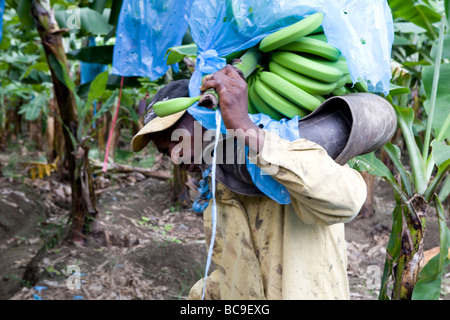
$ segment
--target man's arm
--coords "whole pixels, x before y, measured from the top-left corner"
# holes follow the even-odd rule
[[[357,215],[366,198],[366,185],[360,174],[347,166],[342,166],[336,163],[326,152],[322,147],[315,143],[304,139],[300,139],[292,142],[285,140],[274,134],[261,129],[252,122],[248,115],[247,87],[245,82],[231,65],[210,76],[205,77],[201,90],[204,91],[213,87],[219,95],[220,100],[219,105],[226,128],[236,130],[236,137],[244,141],[251,150],[249,159],[287,188],[290,193],[292,204],[296,212],[305,223],[326,225],[349,221]],[[239,130],[243,134],[238,134]]]
[[[249,159],[264,171],[269,173],[277,181],[286,187],[290,194],[292,204],[298,216],[307,224],[331,225],[332,224],[349,222],[358,214],[367,197],[367,187],[361,175],[347,165],[343,166],[336,163],[320,145],[305,139],[301,139],[291,142],[287,141],[272,133],[266,132],[264,146],[257,155]]]
[[[264,138],[265,132],[251,121],[248,115],[248,103],[247,84],[235,68],[229,64],[225,68],[211,75],[206,76],[200,89],[202,92],[213,87],[219,95],[219,106],[226,129],[234,131],[236,138],[244,142],[253,151],[257,153],[261,150],[264,143]]]

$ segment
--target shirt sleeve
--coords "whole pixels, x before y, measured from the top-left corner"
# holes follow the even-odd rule
[[[332,159],[320,145],[305,139],[301,139],[290,142],[271,132],[265,131],[265,136],[263,148],[257,155],[249,155],[249,160],[262,169],[265,173],[269,174],[277,181],[286,187],[290,194],[293,208],[299,217],[307,224],[330,225],[337,223],[343,223],[351,221],[359,212],[367,196],[367,187],[362,177],[358,172],[347,165],[341,166]]]

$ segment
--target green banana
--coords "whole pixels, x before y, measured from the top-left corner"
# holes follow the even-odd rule
[[[307,36],[307,38],[309,38],[319,40],[323,42],[328,42],[326,35],[323,33],[320,33],[316,34],[312,34]]]
[[[316,98],[320,100],[321,104],[327,100],[327,98],[323,96],[319,95],[315,95]]]
[[[286,68],[273,61],[270,61],[269,66],[269,70],[274,73],[285,79],[298,87],[311,94],[316,95],[326,95],[331,93],[336,87],[336,83],[327,83],[308,77]]]
[[[353,81],[350,75],[351,74],[347,74],[347,83],[345,84],[349,84],[353,85]]]
[[[313,34],[317,34],[324,33],[324,30],[322,25],[320,26],[315,30],[311,33]]]
[[[302,52],[316,55],[332,61],[336,61],[341,57],[341,53],[338,49],[331,45],[323,41],[316,39],[308,37],[303,37],[299,39],[290,43],[279,48],[279,50],[285,51],[298,52]]]
[[[336,84],[336,88],[334,89],[338,89],[344,87],[347,83],[348,80],[347,75],[344,75]]]
[[[186,97],[176,98],[155,103],[153,107],[154,111],[159,117],[163,117],[171,115],[182,111],[188,108],[196,102],[200,100],[201,96],[199,96],[190,98]]]
[[[268,86],[260,79],[256,78],[254,85],[254,89],[258,96],[270,106],[274,109],[288,118],[292,118],[296,116],[304,117],[309,113],[300,108],[293,103],[287,99],[283,97],[273,90]]]
[[[358,91],[354,88],[349,85],[346,85],[345,88],[347,92],[346,93],[346,94],[353,93],[357,93]]]
[[[346,58],[342,56],[336,61],[332,61],[309,55],[307,57],[315,62],[328,66],[333,67],[339,69],[342,73],[344,75],[349,74],[349,71],[347,63]]]
[[[260,79],[268,86],[273,90],[282,96],[288,99],[302,108],[308,111],[313,111],[321,104],[320,100],[276,74],[268,71],[263,71],[260,75]]]
[[[330,65],[323,63],[319,60],[305,57],[301,55],[290,52],[284,51],[281,51],[272,53],[272,60],[285,67],[299,73],[324,82],[331,83],[339,81],[343,77],[344,73],[339,69],[333,65]],[[327,61],[327,63],[337,63],[335,62]]]
[[[261,51],[266,52],[274,51],[282,46],[302,37],[310,34],[320,27],[323,21],[324,14],[320,12],[311,15],[293,24],[271,34],[265,37],[260,43],[259,47]]]
[[[254,88],[255,80],[251,83],[251,85],[248,91],[249,99],[254,107],[255,107],[257,111],[256,113],[262,113],[267,115],[273,119],[278,121],[286,117],[284,116],[277,111],[271,107],[263,100],[259,97]]]
[[[254,80],[253,80],[254,78],[249,76],[247,86],[248,104],[248,112],[251,114],[255,114],[259,113],[253,102],[250,98],[250,90]]]
[[[369,92],[368,88],[367,83],[365,80],[361,80],[355,83],[355,89],[359,92]]]
[[[335,89],[332,93],[332,95],[337,96],[339,96],[347,94],[347,91],[345,86],[343,86],[343,87]]]

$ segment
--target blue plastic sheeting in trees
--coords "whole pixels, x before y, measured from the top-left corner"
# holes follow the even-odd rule
[[[91,63],[81,62],[80,67],[80,81],[81,85],[88,83],[92,81],[101,73],[107,70],[109,66],[97,63]],[[95,37],[89,37],[89,44],[87,44],[91,47],[96,46],[96,44]],[[94,102],[94,108],[93,112],[94,116],[96,115],[97,111],[97,104],[95,100]],[[95,130],[96,125],[94,122],[93,127]]]
[[[0,0],[0,42],[2,41],[3,29],[3,17],[5,2],[5,0]]]
[[[80,75],[81,81],[80,79],[81,84],[85,84],[94,80],[97,75],[107,70],[108,66],[103,64],[93,63],[81,62],[80,65]],[[96,46],[95,37],[89,37],[89,47],[91,47]]]
[[[161,77],[167,72],[168,68],[165,57],[167,49],[171,47],[181,45],[183,37],[187,29],[187,15],[193,0],[124,0],[118,22],[116,36],[116,43],[114,48],[113,65],[112,73],[117,75],[126,76],[134,76],[149,77],[152,81]]]
[[[164,57],[168,48],[180,44],[188,25],[192,36],[198,48],[196,69],[190,80],[190,96],[200,95],[199,87],[203,76],[218,71],[226,65],[224,57],[231,53],[247,49],[256,45],[267,35],[296,22],[313,13],[320,12],[324,14],[323,28],[329,43],[338,48],[346,59],[351,77],[354,83],[361,78],[369,82],[369,91],[388,94],[391,76],[391,53],[394,36],[393,19],[387,0],[277,0],[207,0],[177,1],[136,1],[124,1],[119,22],[114,56],[113,73],[126,76],[133,75],[148,77],[153,80],[163,75],[167,69]],[[267,195],[282,204],[291,202],[287,190],[253,164],[248,162],[247,166],[255,184]],[[255,124],[264,124],[264,129],[278,133],[280,137],[290,141],[298,139],[298,118],[276,122],[264,115],[249,115]],[[188,109],[189,113],[207,129],[216,129],[215,111],[199,107],[195,104]],[[169,27],[174,21],[178,22],[176,27]],[[222,131],[225,134],[225,126],[221,125]]]

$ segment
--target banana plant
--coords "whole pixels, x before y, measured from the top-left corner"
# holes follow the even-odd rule
[[[400,73],[398,85],[393,85],[393,89],[386,98],[392,105],[398,117],[398,124],[406,147],[409,163],[405,164],[399,146],[389,143],[383,147],[395,167],[394,173],[372,154],[359,157],[352,162],[354,167],[382,177],[392,186],[395,195],[396,205],[392,215],[393,221],[391,234],[387,249],[385,266],[379,299],[439,299],[441,280],[445,269],[450,263],[449,249],[450,245],[450,231],[445,220],[444,208],[441,199],[447,199],[449,192],[450,148],[448,144],[450,129],[449,94],[446,89],[450,84],[450,64],[443,58],[446,21],[443,16],[436,41],[431,53],[426,56],[435,58],[434,63],[421,63],[418,59],[414,65],[410,60]],[[440,253],[423,266],[424,239],[428,214],[431,212],[430,207],[434,207],[439,221],[440,241]],[[435,31],[426,24],[421,23],[432,38]],[[417,120],[419,110],[425,112],[427,118],[422,121]],[[423,108],[413,108],[417,104],[421,105],[423,99]],[[416,22],[419,16],[408,16]],[[402,86],[410,86],[414,94],[410,95],[411,90]],[[417,72],[417,66],[421,67],[421,72]],[[421,11],[422,7],[413,10]],[[410,81],[415,77],[416,82]],[[420,99],[420,92],[424,93]],[[419,83],[418,87],[413,83]],[[409,72],[407,68],[414,71]],[[393,283],[392,287],[388,284]]]

